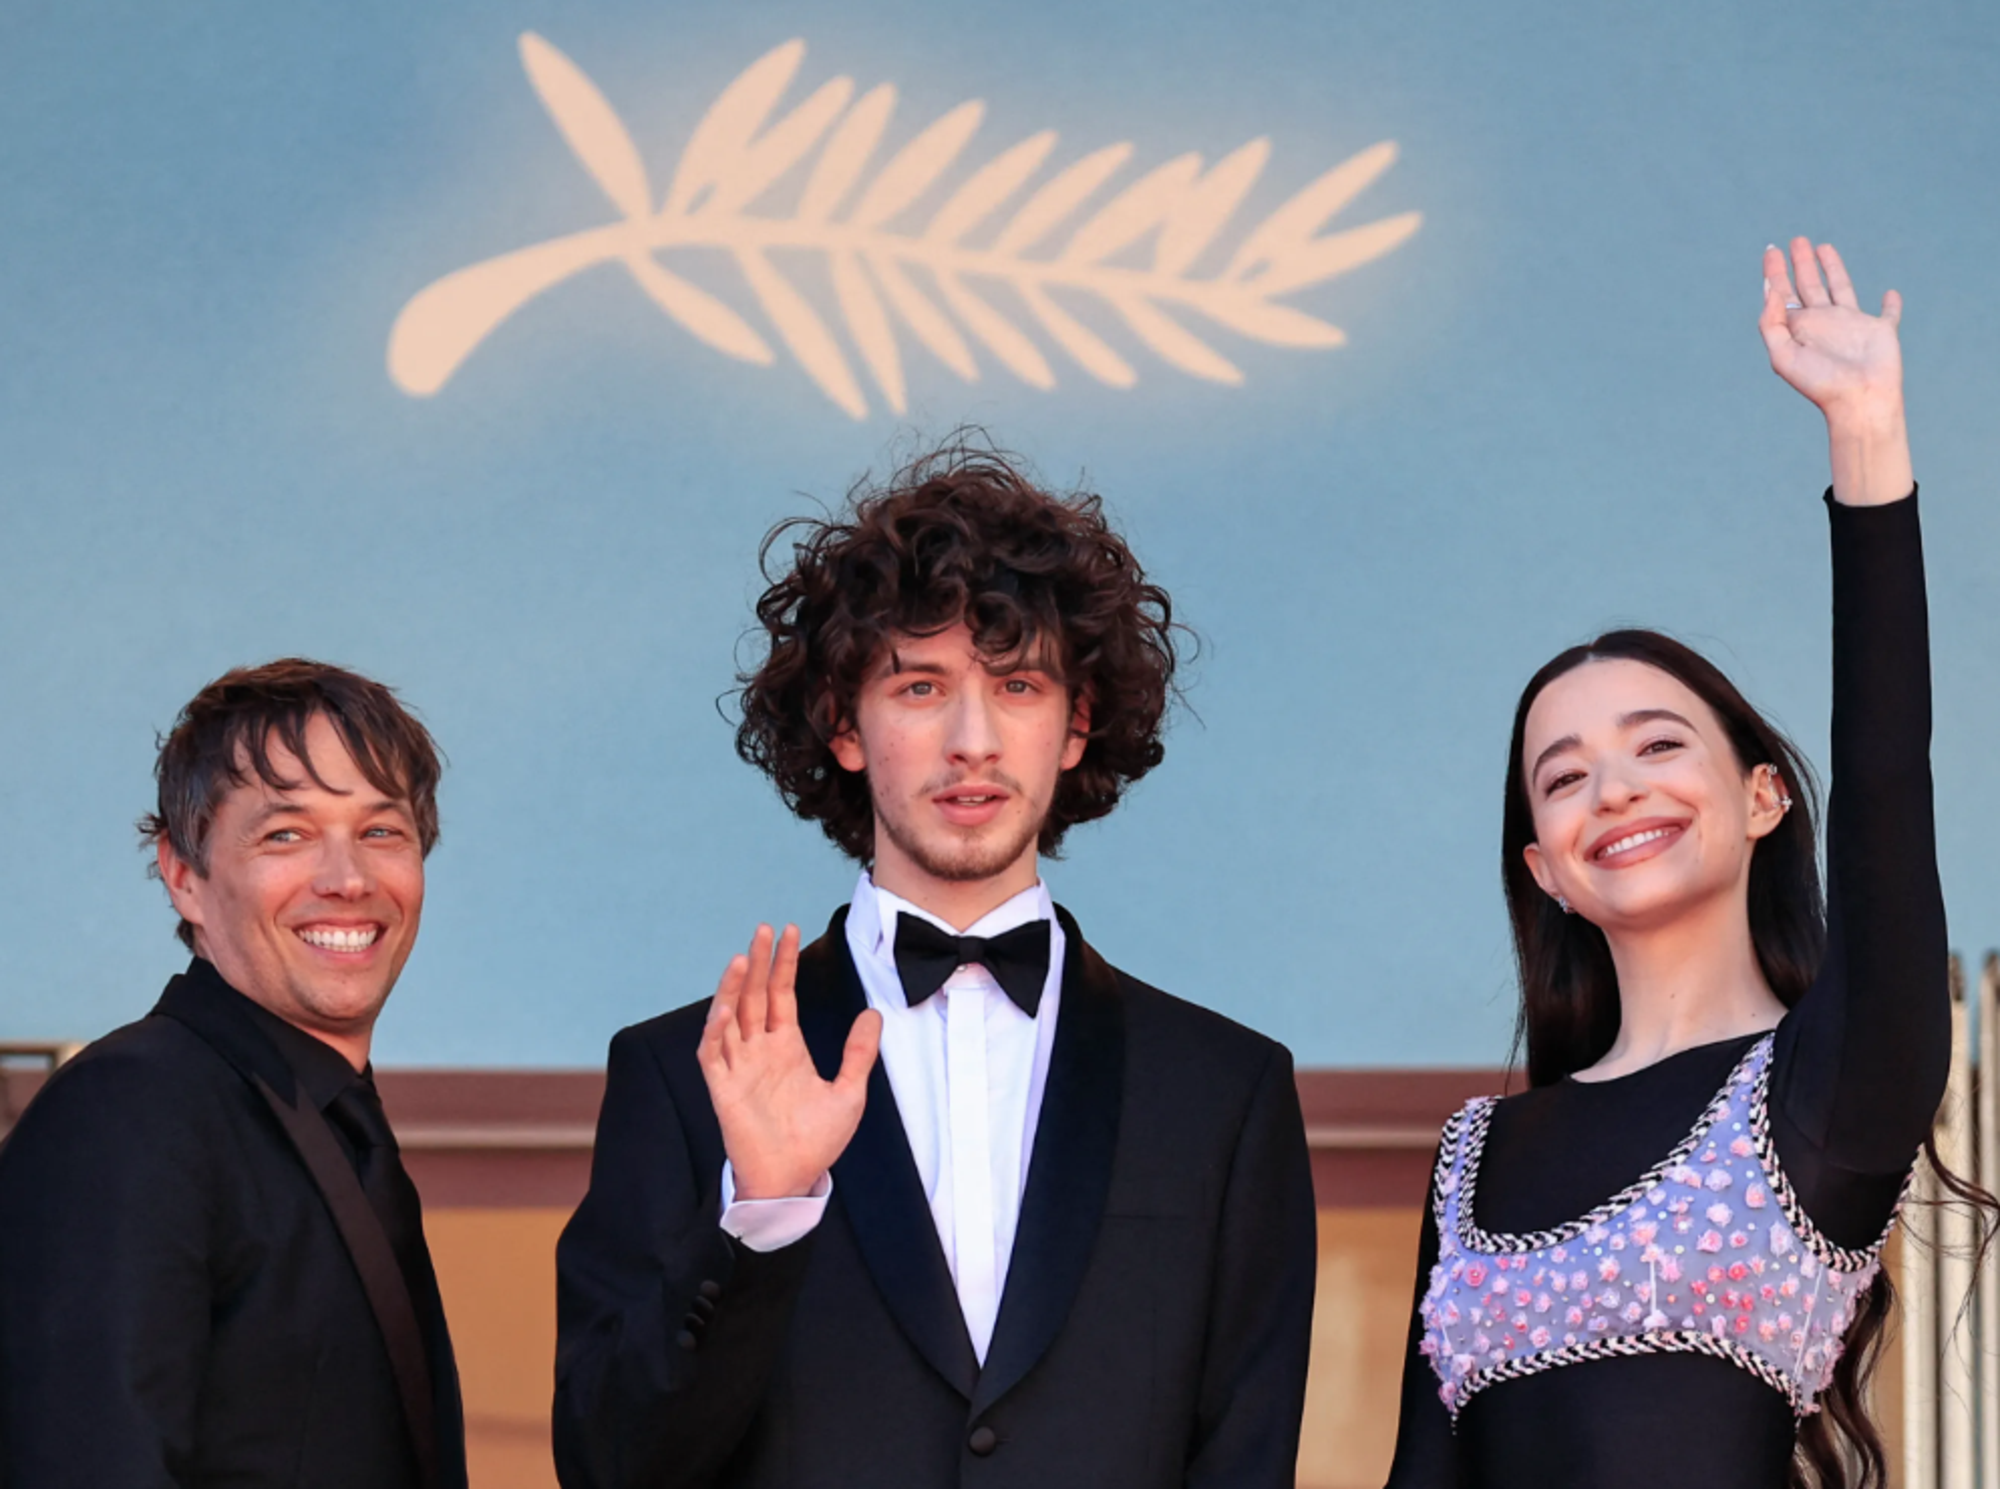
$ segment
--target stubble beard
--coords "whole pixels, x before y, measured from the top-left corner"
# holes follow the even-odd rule
[[[1010,868],[1038,842],[1053,805],[1052,800],[1044,803],[1005,839],[974,838],[955,842],[927,842],[901,814],[885,810],[880,800],[874,802],[875,819],[886,837],[921,871],[940,882],[971,883],[996,877]],[[926,798],[939,788],[926,788]]]

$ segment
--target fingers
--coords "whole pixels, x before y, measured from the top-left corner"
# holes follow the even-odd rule
[[[718,1061],[725,1070],[732,1062],[741,1041],[736,1008],[749,970],[749,958],[739,955],[732,958],[721,979],[709,1009],[698,1050],[698,1058],[704,1066]]]
[[[1818,261],[1825,274],[1834,305],[1859,309],[1853,285],[1842,260],[1836,249],[1830,244],[1820,244],[1817,250]]]
[[[1881,318],[1893,329],[1899,327],[1903,306],[1902,298],[1898,292],[1892,289],[1885,292],[1882,303]]]
[[[768,1008],[768,990],[773,932],[769,925],[760,924],[754,934],[748,954],[748,965],[737,1017],[741,1036],[746,1039],[763,1032],[766,1027]]]
[[[1765,299],[1767,307],[1775,301],[1781,311],[1788,302],[1797,299],[1793,293],[1789,264],[1783,251],[1774,245],[1767,245],[1763,255],[1763,265]]]
[[[1821,275],[1820,265],[1810,240],[1800,235],[1790,242],[1790,256],[1798,300],[1806,307],[1821,307],[1833,303]]]
[[[1757,326],[1775,366],[1793,343],[1786,303],[1791,293],[1791,284],[1783,252],[1773,246],[1766,249],[1764,255],[1764,299]]]
[[[878,1054],[882,1029],[882,1014],[877,1010],[867,1009],[857,1016],[844,1045],[841,1067],[835,1079],[834,1085],[850,1096],[864,1098],[869,1075]]]
[[[799,954],[800,934],[796,925],[788,924],[779,938],[769,984],[769,1001],[766,1028],[774,1032],[796,1026],[797,1020],[795,985]]]

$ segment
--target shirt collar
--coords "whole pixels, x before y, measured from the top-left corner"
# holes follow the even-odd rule
[[[230,985],[212,964],[196,956],[188,969],[189,978],[230,999],[232,1003],[274,1046],[314,1105],[323,1111],[348,1085],[372,1077],[372,1065],[358,1075],[345,1057],[324,1042],[283,1019]]]
[[[849,914],[873,935],[866,938],[870,950],[880,957],[891,958],[898,914],[907,913],[924,919],[953,935],[974,935],[990,937],[1040,919],[1053,920],[1053,900],[1045,883],[1041,880],[1002,903],[961,932],[938,917],[889,891],[876,887],[865,869],[859,877]]]

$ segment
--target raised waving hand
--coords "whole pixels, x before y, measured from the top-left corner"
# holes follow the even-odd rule
[[[1903,302],[1895,290],[1885,292],[1879,316],[1863,310],[1844,264],[1835,248],[1800,237],[1792,239],[1789,252],[1769,246],[1763,256],[1765,291],[1759,326],[1774,371],[1820,409],[1827,419],[1836,500],[1849,505],[1878,505],[1908,496],[1913,484],[1902,393],[1902,367],[1898,330]]]
[[[799,1028],[795,988],[800,932],[790,924],[776,940],[769,925],[759,925],[747,954],[731,958],[711,1006],[697,1053],[733,1172],[737,1199],[750,1200],[804,1196],[843,1152],[856,1131],[865,1105],[868,1077],[879,1048],[882,1015],[871,1009],[858,1015],[847,1039],[839,1072],[831,1082],[820,1076]]]

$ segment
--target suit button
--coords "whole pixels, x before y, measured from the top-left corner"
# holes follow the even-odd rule
[[[678,1334],[676,1342],[681,1349],[688,1351],[692,1351],[697,1348],[698,1342],[696,1335],[692,1332],[685,1329]]]
[[[698,1294],[693,1302],[690,1317],[698,1317],[705,1320],[713,1315],[715,1308],[715,1303],[712,1299]]]
[[[973,1454],[983,1457],[991,1454],[997,1446],[998,1440],[996,1432],[989,1426],[980,1426],[972,1431],[966,1444]]]
[[[702,1298],[712,1301],[720,1297],[722,1290],[720,1285],[713,1280],[705,1280],[699,1285],[698,1292]]]

